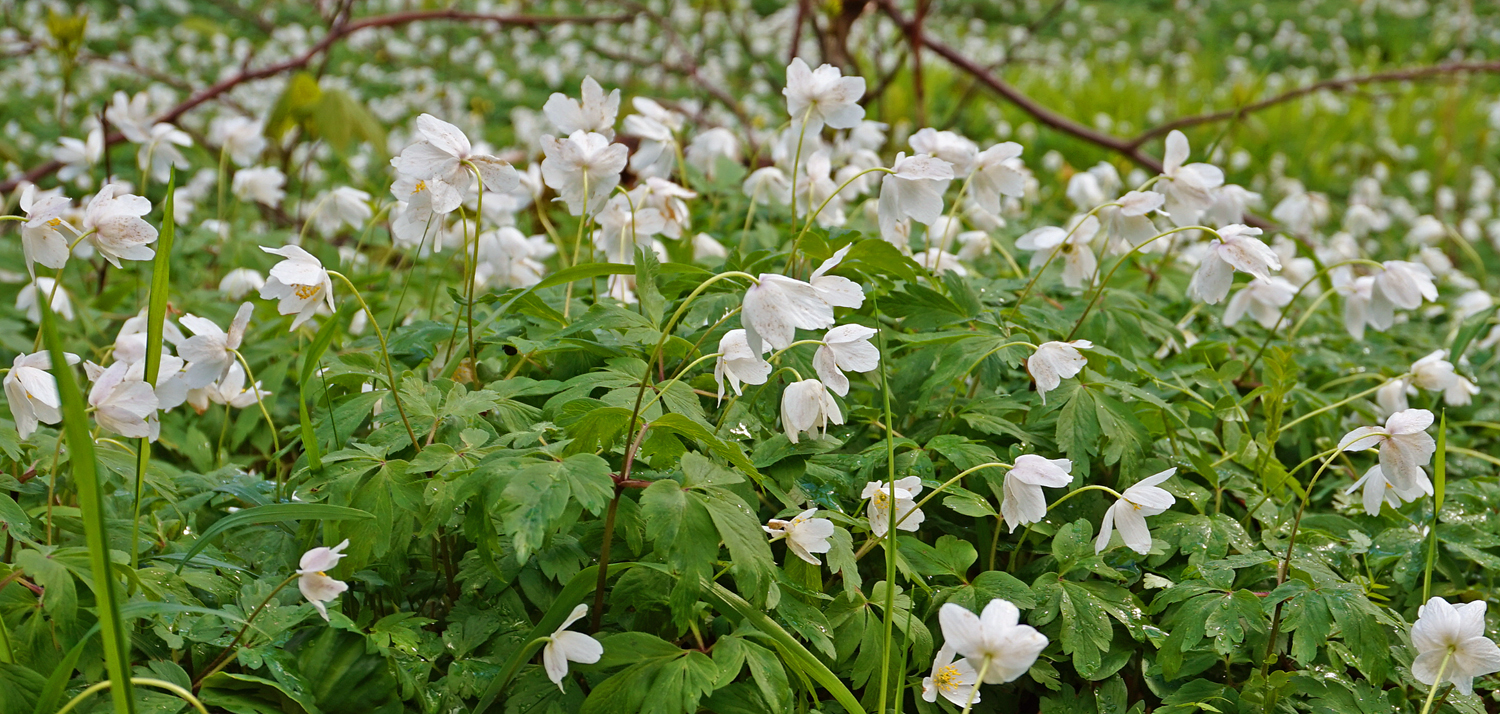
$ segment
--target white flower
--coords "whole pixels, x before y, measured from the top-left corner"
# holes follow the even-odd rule
[[[787,69],[787,83],[782,93],[786,97],[789,115],[799,123],[806,117],[805,131],[815,135],[824,124],[837,129],[848,129],[857,126],[864,117],[864,108],[857,103],[865,91],[865,80],[861,77],[842,77],[840,69],[827,63],[813,71],[801,58],[794,58]]]
[[[956,257],[961,260],[974,260],[991,253],[993,247],[988,233],[981,230],[960,232],[956,237],[959,245],[959,249]]]
[[[883,175],[878,203],[878,218],[882,236],[889,240],[895,236],[895,224],[906,217],[926,225],[930,225],[943,215],[943,195],[954,175],[952,166],[943,160],[923,155],[908,157],[902,153],[897,155],[892,167],[893,172]]]
[[[959,261],[959,257],[938,247],[933,247],[912,256],[914,262],[936,275],[940,275],[950,271],[962,276],[968,275],[968,269]]]
[[[681,128],[683,120],[680,114],[666,109],[652,99],[637,96],[632,102],[638,112],[625,118],[623,134],[640,139],[637,149],[629,159],[630,169],[639,176],[650,177],[662,177],[671,174],[674,150],[668,151],[677,145],[676,130]]]
[[[1397,412],[1404,411],[1409,408],[1407,396],[1408,391],[1415,392],[1410,386],[1408,380],[1403,378],[1390,380],[1376,390],[1376,402],[1382,415],[1387,417]]]
[[[1374,282],[1374,276],[1363,276],[1340,283],[1336,278],[1335,285],[1344,299],[1344,323],[1347,331],[1355,340],[1363,340],[1365,328],[1371,321],[1370,307]],[[1378,325],[1374,325],[1379,329],[1385,329]]]
[[[18,291],[15,306],[19,310],[24,310],[28,320],[37,324],[41,322],[39,293],[49,298],[48,305],[55,314],[65,320],[72,320],[74,316],[71,300],[66,289],[58,285],[54,278],[38,277]]]
[[[273,167],[254,167],[239,170],[235,173],[232,184],[232,193],[239,201],[254,202],[273,208],[279,205],[285,196],[284,186],[286,178],[280,169]]]
[[[273,393],[261,388],[259,380],[249,388],[245,387],[246,376],[242,366],[237,362],[229,367],[222,379],[206,387],[206,397],[214,403],[227,405],[237,409],[243,409],[256,404]]]
[[[116,91],[112,98],[112,103],[106,110],[106,118],[111,126],[118,128],[131,143],[140,144],[147,142],[152,124],[150,110],[148,104],[150,98],[146,92],[139,92],[132,97],[121,91]]]
[[[620,103],[620,90],[615,88],[606,96],[598,82],[587,75],[581,85],[581,103],[561,93],[553,93],[543,107],[544,114],[562,134],[569,135],[580,131],[601,134],[608,140],[614,137],[614,127]]]
[[[201,388],[221,379],[236,362],[233,351],[239,348],[254,307],[252,303],[243,303],[238,310],[227,333],[211,320],[186,313],[177,321],[195,335],[181,342],[178,348],[179,355],[188,362],[186,379],[189,388]]]
[[[980,663],[978,669],[984,672],[983,683],[998,684],[1012,681],[1025,674],[1048,644],[1048,638],[1030,626],[1019,624],[1019,609],[1013,604],[1003,599],[994,599],[984,609],[981,615],[976,615],[962,606],[946,602],[939,611],[939,619],[946,644],[972,662]]]
[[[526,237],[513,226],[504,226],[496,230],[479,234],[477,248],[479,260],[476,276],[480,283],[486,285],[497,284],[504,288],[529,287],[539,282],[546,271],[545,266],[537,260],[552,255],[556,249],[544,236]]]
[[[747,343],[756,354],[761,354],[763,341],[775,349],[784,349],[794,340],[796,328],[815,330],[826,328],[834,324],[833,307],[826,302],[812,284],[777,274],[760,274],[758,283],[747,290],[742,302],[741,320],[746,332]]]
[[[1500,671],[1500,648],[1485,635],[1485,614],[1488,604],[1482,600],[1455,606],[1438,597],[1433,597],[1418,609],[1418,618],[1411,628],[1411,641],[1418,654],[1412,662],[1412,674],[1419,681],[1434,687],[1441,683],[1438,678],[1442,669],[1442,681],[1452,682],[1460,694],[1472,695],[1474,678]]]
[[[1113,251],[1124,252],[1139,247],[1158,235],[1156,227],[1148,214],[1162,207],[1165,197],[1161,194],[1150,191],[1132,191],[1117,199],[1118,207],[1110,207],[1100,211],[1102,221],[1107,224],[1109,235],[1115,240],[1111,244]],[[1166,250],[1167,242],[1156,242],[1146,246],[1143,251]]]
[[[88,174],[103,156],[104,138],[102,127],[94,126],[89,132],[85,140],[81,140],[69,137],[58,138],[59,145],[53,150],[53,159],[63,165],[57,174],[58,179],[63,182],[75,182],[81,187],[87,188],[93,184]]]
[[[86,207],[83,226],[85,230],[94,230],[93,240],[100,253],[115,267],[120,267],[119,260],[151,260],[155,254],[149,245],[158,239],[157,229],[141,219],[152,210],[151,202],[144,197],[128,194],[119,185],[111,183],[104,185]]]
[[[771,371],[771,365],[749,346],[744,328],[728,331],[722,338],[719,344],[720,355],[715,361],[714,378],[718,385],[718,400],[722,401],[726,379],[738,397],[741,393],[741,382],[754,385],[765,384]]]
[[[1362,501],[1367,515],[1379,516],[1382,503],[1388,503],[1393,508],[1399,508],[1403,503],[1415,500],[1432,489],[1425,475],[1420,480],[1429,484],[1425,489],[1420,487],[1407,490],[1398,488],[1386,478],[1379,464],[1377,464],[1368,469],[1364,476],[1355,482],[1345,493],[1351,493],[1363,487]]]
[[[1087,340],[1077,340],[1070,342],[1046,342],[1039,346],[1036,351],[1026,362],[1026,368],[1036,382],[1038,392],[1045,404],[1045,394],[1061,385],[1061,380],[1074,377],[1087,365],[1087,359],[1077,350],[1092,348],[1092,343]]]
[[[718,166],[721,159],[725,159],[734,164],[740,164],[741,158],[739,140],[730,130],[720,127],[715,127],[697,134],[684,150],[686,163],[701,173],[711,181],[716,180],[718,173]]]
[[[913,151],[918,154],[928,154],[949,163],[956,176],[967,176],[974,166],[979,154],[978,146],[972,141],[952,131],[941,131],[931,128],[923,128],[910,137],[908,142]]]
[[[1177,226],[1195,225],[1204,211],[1214,204],[1214,190],[1223,184],[1224,178],[1222,170],[1207,163],[1184,164],[1190,153],[1188,140],[1180,131],[1174,130],[1167,137],[1162,172],[1165,197],[1165,209]]]
[[[1424,409],[1410,409],[1391,414],[1383,427],[1359,427],[1349,432],[1339,443],[1339,449],[1346,451],[1360,451],[1379,446],[1379,461],[1386,478],[1403,491],[1411,491],[1427,480],[1423,469],[1435,452],[1436,445],[1432,437],[1424,431],[1434,422],[1433,413]]]
[[[1011,533],[1019,526],[1039,521],[1046,516],[1047,506],[1042,487],[1065,487],[1073,480],[1070,474],[1072,463],[1068,458],[1051,460],[1028,453],[1017,458],[1014,466],[1006,474],[1003,485],[1002,515]]]
[[[714,264],[727,258],[729,253],[727,248],[711,236],[705,233],[698,233],[692,238],[693,254],[693,261]]]
[[[966,658],[955,661],[955,653],[951,645],[945,644],[938,652],[934,660],[931,675],[923,679],[922,688],[922,696],[925,701],[934,702],[939,694],[956,706],[960,707],[979,702],[982,696],[975,690],[977,683],[977,672]]]
[[[1445,359],[1447,350],[1437,350],[1414,362],[1409,371],[1411,375],[1411,383],[1422,389],[1432,391],[1441,391],[1449,389],[1458,378],[1454,370],[1454,365]]]
[[[485,188],[494,192],[507,192],[519,186],[519,175],[509,164],[494,157],[474,152],[469,140],[459,128],[425,113],[417,119],[417,134],[421,139],[407,146],[391,163],[399,173],[414,178],[431,193],[432,211],[442,216],[458,208],[470,186],[472,174],[467,161],[477,169]]]
[[[1099,183],[1098,178],[1092,173],[1085,171],[1074,173],[1069,180],[1065,193],[1066,197],[1072,202],[1077,209],[1086,211],[1102,204],[1109,200]]]
[[[332,236],[344,225],[358,230],[374,213],[370,205],[371,195],[367,192],[347,186],[341,186],[323,194],[313,202],[314,212],[308,219],[313,221],[319,232],[325,236]]]
[[[71,210],[71,201],[66,196],[39,192],[34,184],[27,184],[20,198],[20,208],[27,215],[21,229],[22,247],[28,271],[35,278],[35,264],[39,263],[48,268],[60,269],[65,265],[69,255],[69,241],[60,229],[66,228],[76,236],[79,232],[65,221],[65,217]]]
[[[671,181],[653,176],[644,180],[644,192],[637,188],[639,195],[637,208],[653,208],[660,213],[664,222],[661,233],[671,239],[680,239],[690,227],[691,216],[685,200],[697,197],[697,193]]]
[[[281,315],[297,315],[290,328],[294,330],[313,315],[321,301],[325,303],[330,311],[336,310],[332,294],[333,286],[331,276],[316,257],[296,245],[288,245],[278,249],[261,246],[263,251],[285,258],[271,269],[270,276],[258,293],[264,299],[279,300],[278,310]]]
[[[818,438],[825,432],[828,423],[843,424],[844,420],[837,403],[818,379],[809,379],[789,384],[782,395],[781,416],[784,432],[791,443],[797,444],[801,433],[806,432]]]
[[[1444,402],[1449,406],[1467,406],[1472,402],[1472,397],[1480,393],[1479,387],[1462,376],[1455,376],[1454,382],[1444,391]]]
[[[399,174],[391,189],[391,193],[398,201],[391,213],[391,228],[394,240],[398,245],[420,246],[435,226],[440,234],[443,226],[442,217],[433,210],[433,196],[426,183],[408,175]]]
[[[879,364],[879,350],[868,341],[876,334],[877,330],[860,325],[852,324],[835,327],[827,332],[813,359],[813,364],[821,381],[832,391],[842,397],[848,394],[849,382],[842,370],[865,373],[876,369]]]
[[[915,507],[915,497],[923,488],[920,477],[912,476],[893,482],[876,481],[868,482],[860,497],[868,500],[867,517],[872,533],[877,537],[884,537],[894,521],[898,530],[915,532],[925,519],[925,514]]]
[[[152,126],[148,140],[139,147],[137,155],[137,165],[144,171],[148,171],[152,179],[159,182],[166,182],[171,177],[171,170],[174,166],[180,169],[188,168],[190,164],[179,148],[191,146],[193,141],[190,136],[173,125],[165,123],[159,123]]]
[[[1092,279],[1097,269],[1097,259],[1090,245],[1099,229],[1099,221],[1092,215],[1083,217],[1070,231],[1053,225],[1032,230],[1017,239],[1015,245],[1018,250],[1034,251],[1029,266],[1031,270],[1038,270],[1048,263],[1055,251],[1064,260],[1063,284],[1071,288],[1079,288]]]
[[[159,426],[154,417],[160,404],[151,385],[139,379],[126,379],[130,364],[118,361],[94,377],[94,384],[88,395],[88,402],[95,410],[95,418],[100,427],[125,437],[156,439]]]
[[[1307,235],[1328,219],[1330,212],[1328,200],[1323,194],[1305,191],[1298,185],[1296,190],[1281,201],[1272,209],[1272,218],[1281,223],[1293,234]]]
[[[970,191],[975,202],[987,213],[997,215],[1001,212],[1001,196],[1019,197],[1025,194],[1025,176],[1018,170],[1023,146],[1014,142],[1003,142],[986,149],[977,156]]]
[[[828,259],[823,262],[810,276],[809,283],[815,290],[819,298],[832,307],[860,308],[863,301],[863,290],[858,284],[847,278],[826,274],[838,266],[852,248],[851,244],[838,250]]]
[[[265,279],[258,271],[248,268],[236,268],[225,275],[219,284],[218,288],[221,293],[231,300],[239,300],[245,295],[253,291],[259,291],[265,284]]]
[[[789,180],[786,175],[779,167],[769,166],[753,170],[743,182],[742,189],[746,196],[751,198],[752,202],[762,205],[766,205],[773,201],[781,205],[788,205],[791,200],[791,188]]]
[[[246,166],[253,164],[263,152],[267,145],[264,135],[264,127],[261,121],[239,116],[220,116],[211,121],[209,134],[211,142],[220,146],[237,165]]]
[[[1409,310],[1419,308],[1424,300],[1435,301],[1438,295],[1431,270],[1424,265],[1403,261],[1384,261],[1384,271],[1374,274],[1370,302],[1371,322],[1382,329],[1390,326],[1394,307]]]
[[[1175,467],[1144,479],[1126,489],[1121,496],[1105,513],[1095,545],[1097,554],[1107,548],[1113,531],[1118,530],[1127,547],[1141,555],[1150,551],[1152,541],[1145,517],[1163,513],[1175,503],[1175,498],[1158,485],[1175,475]]]
[[[1226,184],[1214,191],[1214,204],[1203,214],[1203,219],[1207,224],[1217,227],[1242,223],[1250,206],[1261,203],[1261,195],[1234,184]]]
[[[48,371],[52,365],[49,351],[44,350],[31,354],[20,354],[14,359],[12,369],[6,374],[3,384],[12,415],[21,439],[27,439],[37,428],[39,423],[56,424],[61,421],[60,400],[55,377]],[[76,354],[64,353],[69,364],[75,364],[80,360]]]
[[[626,165],[628,150],[624,145],[610,143],[608,138],[600,134],[576,131],[561,140],[548,136],[542,136],[542,145],[546,157],[542,163],[542,172],[546,185],[556,190],[572,215],[582,215],[586,203],[592,213],[603,208],[605,199],[619,183],[620,173]]]
[[[1235,270],[1245,272],[1257,278],[1270,278],[1269,271],[1281,270],[1281,264],[1274,250],[1255,237],[1261,233],[1260,229],[1236,224],[1219,229],[1219,235],[1210,242],[1207,251],[1200,261],[1188,289],[1189,294],[1209,304],[1216,304],[1227,295],[1231,287]]]
[[[814,508],[803,511],[789,521],[772,518],[763,528],[771,537],[771,542],[785,538],[790,551],[803,560],[814,565],[820,565],[821,561],[813,553],[827,553],[830,549],[829,538],[834,534],[834,526],[831,520],[813,517],[819,509]]]
[[[334,569],[345,555],[342,551],[349,545],[349,540],[345,539],[335,547],[318,547],[307,551],[300,559],[298,572],[298,586],[302,594],[317,610],[327,622],[329,618],[325,603],[334,601],[348,589],[348,585],[327,575],[327,571]]]
[[[1274,276],[1267,278],[1255,278],[1232,297],[1227,304],[1223,320],[1226,326],[1235,324],[1246,312],[1250,312],[1258,323],[1267,330],[1274,329],[1280,321],[1282,309],[1291,303],[1297,292],[1296,286],[1284,279]]]
[[[566,619],[548,639],[542,653],[544,668],[549,678],[563,690],[562,680],[567,674],[569,661],[585,664],[592,664],[599,660],[603,652],[603,647],[597,640],[587,634],[567,631],[569,626],[586,615],[588,606],[580,604],[574,608]]]

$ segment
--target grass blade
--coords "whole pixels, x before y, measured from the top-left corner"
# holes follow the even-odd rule
[[[111,696],[116,714],[134,714],[134,702],[129,664],[129,641],[120,616],[120,600],[111,563],[103,496],[83,396],[72,369],[68,364],[54,316],[46,298],[38,301],[45,344],[49,350],[63,413],[63,427],[89,553],[96,601],[96,609],[103,639],[106,668],[112,683]]]
[[[315,473],[320,473],[322,469],[320,445],[315,435],[315,430],[307,404],[308,387],[324,354],[345,321],[345,312],[342,308],[334,318],[324,322],[303,358],[298,374],[298,383],[299,417],[304,451],[308,458],[309,468]]]
[[[348,507],[315,503],[289,503],[264,505],[238,511],[219,520],[203,532],[183,555],[176,570],[179,574],[188,561],[221,534],[233,528],[241,526],[281,522],[291,520],[310,519],[330,521],[372,519],[374,515],[362,510]]]
[[[1433,514],[1428,536],[1429,546],[1424,569],[1422,602],[1426,602],[1431,597],[1431,581],[1437,553],[1437,537],[1438,515],[1444,501],[1446,481],[1446,411],[1441,412],[1434,462],[1433,475],[1434,495]]]
[[[147,337],[144,378],[155,389],[160,367],[166,310],[170,287],[169,278],[171,253],[175,235],[174,202],[175,172],[169,177],[163,209],[164,213],[153,265],[147,316]],[[143,438],[138,440],[136,472],[133,502],[131,568],[138,567],[140,523],[140,512],[143,494],[144,477],[150,462],[150,440]]]

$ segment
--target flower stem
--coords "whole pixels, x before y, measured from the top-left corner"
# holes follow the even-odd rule
[[[892,170],[882,167],[875,167],[864,170],[847,180],[825,199],[817,209],[807,217],[802,228],[795,239],[789,252],[786,267],[789,273],[790,272],[796,252],[802,238],[808,231],[813,222],[835,197],[856,180],[870,173],[881,172],[889,174],[894,174]],[[792,223],[795,227],[795,215]],[[795,193],[793,202],[795,206]]]
[[[880,344],[880,374],[883,399],[883,415],[885,420],[888,481],[890,491],[888,495],[892,506],[889,517],[890,521],[884,540],[886,555],[886,586],[883,613],[884,622],[881,676],[877,712],[885,712],[891,672],[891,647],[893,639],[895,585],[897,550],[895,509],[896,497],[896,471],[894,459],[894,427],[888,378],[885,332],[881,329],[878,333]],[[875,299],[872,294],[872,306],[879,312]]]
[[[1351,259],[1325,267],[1300,286],[1291,299],[1283,308],[1277,321],[1270,329],[1265,339],[1252,359],[1247,364],[1240,376],[1241,380],[1248,375],[1266,350],[1276,331],[1285,320],[1296,300],[1307,287],[1336,268],[1353,264],[1364,264],[1384,268],[1380,263],[1366,259]],[[1313,312],[1321,301],[1335,290],[1329,290],[1322,295],[1303,318],[1288,335],[1288,341],[1293,337],[1301,325]]]
[[[1046,260],[1032,276],[1018,297],[1015,304],[1005,315],[1005,321],[1013,320],[1024,301],[1039,279],[1067,243],[1071,237],[1088,217],[1096,215],[1101,209],[1120,205],[1116,203],[1106,203],[1092,209],[1079,220],[1067,233],[1064,237],[1048,256]]]
[[[229,659],[236,647],[243,639],[257,616],[263,611],[279,592],[300,576],[294,572],[281,582],[257,607],[246,620],[244,624],[231,642],[211,663],[202,674],[193,680],[191,687],[195,690],[199,688],[204,680],[228,665]]]
[[[1306,507],[1311,497],[1313,487],[1320,476],[1334,460],[1339,452],[1335,451],[1326,458],[1320,467],[1314,474],[1305,488],[1292,524],[1285,555],[1277,571],[1277,587],[1286,582],[1300,525]],[[1261,672],[1263,678],[1268,670],[1280,629],[1282,612],[1285,600],[1277,603],[1273,618],[1265,654],[1262,659]]]
[[[1429,714],[1437,691],[1442,683],[1444,674],[1454,652],[1451,646],[1445,654],[1442,660],[1436,677],[1430,689],[1422,710],[1421,714]]]
[[[131,677],[130,683],[155,687],[166,690],[184,700],[201,714],[209,714],[203,703],[189,691],[176,684],[159,679],[139,677]],[[66,714],[71,711],[87,698],[98,692],[109,689],[113,683],[110,679],[96,683],[85,689],[58,710],[56,714]]]
[[[1285,431],[1298,424],[1319,414],[1326,412],[1373,393],[1384,387],[1387,381],[1379,385],[1325,406],[1303,415],[1283,425],[1280,431]],[[1408,376],[1404,374],[1388,381],[1400,380]]]
[[[796,211],[797,207],[797,180],[801,154],[806,131],[807,121],[810,117],[813,105],[809,105],[801,120],[797,146],[794,155],[794,159],[791,169],[791,199],[790,203],[791,215],[790,225],[795,226],[797,221]]]
[[[390,382],[390,392],[398,412],[414,449],[419,453],[422,448],[412,428],[399,394],[400,386],[396,378],[391,360],[385,335],[379,324],[377,319],[357,288],[348,277],[336,271],[328,271],[329,275],[339,277],[351,290],[367,315],[379,341],[387,372]]]
[[[581,243],[588,220],[588,198],[589,194],[588,181],[588,174],[585,170],[582,175],[583,189],[583,201],[582,210],[579,216],[579,223],[572,254],[572,267],[576,267],[580,262]],[[570,313],[573,283],[569,281],[565,294],[563,317],[567,319]]]
[[[999,462],[991,462],[970,468],[959,473],[931,491],[891,525],[891,530],[895,529],[914,513],[919,510],[930,500],[966,476],[981,469],[996,467],[1009,469],[1014,467],[1010,464]],[[873,549],[874,545],[881,542],[877,539],[869,539],[862,547],[860,551],[855,554],[856,561],[863,557],[867,552]],[[896,511],[893,507],[892,514]]]
[[[983,682],[992,661],[990,656],[986,656],[981,662],[981,666],[976,675],[976,679],[973,686],[970,691],[969,696],[961,714],[969,714],[976,697],[978,691]]]
[[[1109,282],[1115,273],[1131,255],[1147,245],[1161,238],[1189,230],[1203,230],[1218,236],[1218,232],[1205,226],[1188,226],[1175,228],[1159,234],[1134,247],[1119,258],[1095,290],[1095,294],[1063,341],[1070,341],[1080,328],[1091,311],[1096,306]]]

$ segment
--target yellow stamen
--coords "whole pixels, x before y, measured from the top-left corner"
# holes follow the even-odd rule
[[[309,299],[317,295],[322,289],[322,285],[295,285],[295,292],[296,296],[301,299]]]

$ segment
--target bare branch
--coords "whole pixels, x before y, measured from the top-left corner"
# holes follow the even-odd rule
[[[1179,118],[1146,130],[1128,142],[1131,147],[1138,147],[1152,139],[1169,133],[1173,130],[1230,119],[1291,101],[1323,90],[1338,89],[1350,89],[1365,84],[1407,81],[1442,75],[1465,73],[1487,73],[1500,72],[1500,61],[1483,62],[1459,62],[1389,71],[1367,75],[1323,80],[1256,102],[1238,108]]]

